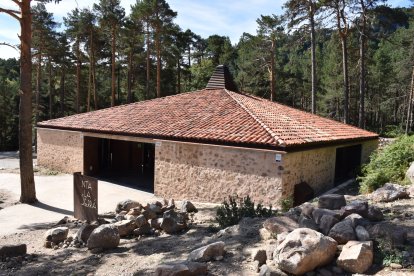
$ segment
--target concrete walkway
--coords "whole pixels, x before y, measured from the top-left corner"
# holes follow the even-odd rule
[[[34,205],[20,204],[13,205],[0,210],[0,236],[7,235],[13,233],[25,231],[41,227],[45,224],[53,223],[57,222],[65,216],[73,216],[73,176],[65,174],[54,176],[35,176],[37,199],[40,201]],[[98,212],[102,213],[115,210],[116,204],[120,201],[126,199],[132,199],[144,203],[157,199],[153,194],[141,191],[131,188],[103,181],[98,181]],[[20,179],[18,174],[0,173],[0,190],[10,193],[13,201],[18,202],[20,194]]]

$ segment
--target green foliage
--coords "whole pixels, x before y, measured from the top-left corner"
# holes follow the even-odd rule
[[[286,212],[293,207],[293,199],[291,196],[281,200],[280,202],[281,208],[283,212]]]
[[[381,134],[382,137],[395,138],[400,136],[404,134],[405,130],[401,126],[395,125],[386,125],[382,133]]]
[[[393,249],[391,245],[384,240],[375,240],[374,243],[374,263],[381,265],[388,266],[392,263],[401,264],[403,263],[403,258],[402,254],[399,250],[395,249]]]
[[[360,192],[364,193],[368,193],[382,186],[387,182],[394,182],[404,184],[405,178],[405,174],[411,162],[414,162],[414,136],[402,136],[393,143],[387,146],[382,150],[374,152],[371,156],[371,161],[362,168],[362,175],[358,178],[360,181]]]
[[[272,206],[266,208],[262,205],[260,203],[255,206],[254,202],[250,198],[249,196],[243,198],[239,198],[238,195],[233,196],[229,196],[228,200],[224,200],[221,206],[217,208],[216,216],[216,220],[222,228],[237,224],[243,217],[269,217],[273,215]]]

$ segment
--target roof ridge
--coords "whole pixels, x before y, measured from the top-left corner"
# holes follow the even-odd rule
[[[230,91],[225,88],[223,90],[241,107],[266,131],[279,146],[284,147],[286,146],[286,144],[277,134],[273,132],[269,126],[268,126],[263,122],[241,102],[231,95]]]

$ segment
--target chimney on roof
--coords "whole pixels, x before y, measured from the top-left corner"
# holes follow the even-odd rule
[[[227,66],[225,65],[218,65],[215,69],[207,84],[206,89],[226,89],[234,92],[238,92],[237,86],[235,84],[233,80],[233,78]]]

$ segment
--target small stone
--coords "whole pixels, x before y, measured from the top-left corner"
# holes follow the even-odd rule
[[[115,213],[119,213],[123,211],[124,211],[128,212],[130,209],[138,207],[141,207],[141,204],[139,202],[132,200],[129,199],[122,201],[118,203],[115,211],[117,212]]]
[[[149,209],[147,209],[143,211],[142,214],[146,219],[147,220],[153,219],[157,218],[157,214],[153,211]]]
[[[160,214],[162,213],[161,206],[162,208],[162,204],[160,207],[160,204],[154,203],[150,204],[147,204],[147,206],[145,208],[146,211],[148,211],[152,212],[156,214]],[[152,218],[147,218],[150,219]]]
[[[145,216],[143,215],[139,215],[135,220],[135,225],[136,223],[137,227],[140,227],[145,224],[148,224],[148,222]]]
[[[215,259],[220,256],[223,256],[225,252],[224,247],[225,246],[224,242],[220,241],[221,242],[216,242],[202,247],[192,251],[189,255],[188,259],[190,261],[203,262],[207,262]]]
[[[260,266],[266,263],[267,259],[267,257],[266,250],[262,249],[257,249],[252,252],[252,259],[259,262],[259,266]]]
[[[114,223],[114,224],[118,229],[119,235],[120,237],[124,237],[129,235],[131,234],[133,230],[137,228],[135,221],[131,220],[125,220]]]
[[[328,195],[323,195],[319,197],[318,202],[318,208],[334,210],[339,209],[344,206],[346,205],[346,201],[344,195],[336,194],[326,194]]]
[[[86,243],[89,238],[90,234],[99,226],[92,224],[83,224],[79,229],[76,234],[76,240],[80,241],[81,242]]]
[[[135,207],[130,209],[127,214],[127,215],[138,216],[141,214],[141,206],[137,207]]]
[[[115,248],[119,245],[120,239],[120,237],[118,229],[119,228],[114,225],[110,224],[106,224],[100,226],[93,230],[87,242],[88,249],[99,248],[110,249]]]
[[[181,212],[193,213],[197,213],[198,212],[197,208],[189,201],[186,200],[182,201],[180,211],[181,209]]]
[[[69,228],[67,227],[56,227],[58,228],[49,229],[44,235],[44,237],[46,241],[50,241],[54,243],[59,243],[64,241],[67,237],[69,230]]]
[[[133,234],[136,236],[149,235],[153,232],[152,231],[151,227],[149,223],[145,223],[147,224],[144,224],[140,227],[135,229],[134,231],[133,229]]]
[[[389,266],[393,269],[402,269],[403,268],[401,264],[393,263],[392,262]]]

